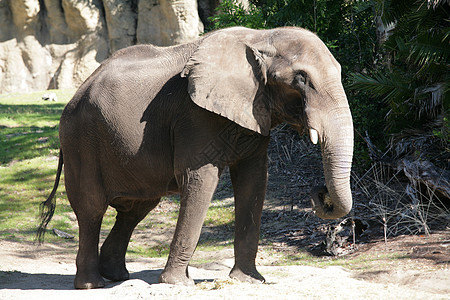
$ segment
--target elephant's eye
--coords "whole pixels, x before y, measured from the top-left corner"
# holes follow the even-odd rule
[[[303,86],[307,84],[307,76],[306,72],[302,71],[300,71],[296,73],[295,78],[295,83],[300,84],[298,85]]]
[[[295,75],[294,81],[299,87],[303,89],[307,86],[313,89],[314,89],[314,86],[311,81],[306,72],[302,71],[298,71]]]

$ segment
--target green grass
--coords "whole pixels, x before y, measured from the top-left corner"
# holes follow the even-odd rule
[[[169,255],[170,243],[165,242],[167,243],[162,243],[154,246],[148,247],[141,245],[135,245],[131,244],[127,250],[127,255],[130,257],[166,257]]]
[[[55,177],[57,165],[57,156],[59,152],[58,125],[62,110],[73,94],[74,90],[55,90],[59,102],[48,102],[40,99],[46,91],[30,93],[17,93],[0,95],[0,230],[0,238],[6,238],[20,240],[33,240],[38,220],[39,204],[46,199],[52,188]],[[64,190],[63,180],[61,180],[57,196],[58,202],[55,218],[52,225],[56,228],[74,234],[73,221],[68,216],[71,212]],[[51,241],[53,237],[49,236],[47,240]]]
[[[65,105],[71,97],[74,91],[61,91],[54,91],[58,97],[58,102],[49,102],[41,100],[42,95],[46,92],[39,92],[23,94],[10,94],[0,95],[0,142],[2,146],[0,149],[0,163],[2,167],[16,161],[22,161],[38,157],[47,157],[52,155],[56,155],[59,151],[58,126],[61,113]]]
[[[204,225],[211,226],[233,226],[234,222],[234,206],[211,206],[208,210],[205,220]]]

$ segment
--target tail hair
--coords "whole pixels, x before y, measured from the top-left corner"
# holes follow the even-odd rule
[[[37,240],[40,244],[44,242],[44,238],[46,231],[46,229],[54,214],[56,206],[56,200],[55,195],[59,184],[60,178],[62,172],[63,160],[63,155],[61,149],[60,151],[58,166],[56,177],[53,189],[47,200],[42,202],[40,205],[40,224],[37,230],[36,235]]]

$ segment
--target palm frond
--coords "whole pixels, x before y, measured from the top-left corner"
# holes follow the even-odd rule
[[[391,24],[397,22],[401,17],[410,12],[412,8],[417,1],[418,0],[377,0],[380,4],[379,8],[382,9],[382,13],[381,18],[385,25]]]
[[[447,5],[449,4],[449,0],[427,0],[427,4],[429,8],[435,9],[443,5],[447,4]]]
[[[417,109],[416,112],[418,119],[422,118],[431,119],[435,118],[442,112],[442,108],[444,95],[444,83],[440,83],[427,87],[423,87],[415,89],[415,100]]]
[[[360,1],[356,3],[355,4],[353,9],[355,14],[359,14],[368,10],[373,10],[375,7],[377,1]]]
[[[403,99],[412,92],[408,86],[408,82],[403,79],[400,75],[395,72],[387,72],[386,74],[379,72],[371,76],[359,73],[352,74],[351,79],[353,82],[350,87],[351,89],[355,90],[360,89],[368,93],[374,97],[381,98],[386,102],[390,102],[390,100],[395,99]]]
[[[414,43],[411,43],[410,53],[408,59],[419,66],[423,66],[427,64],[447,64],[450,57],[449,36],[446,32],[445,34],[434,35],[427,32],[426,33],[419,35]]]

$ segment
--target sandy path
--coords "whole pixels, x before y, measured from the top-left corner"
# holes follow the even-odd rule
[[[182,287],[156,283],[157,279],[165,263],[165,259],[141,258],[129,261],[127,265],[132,278],[125,282],[117,283],[107,282],[106,288],[86,291],[73,289],[73,282],[75,271],[75,252],[71,249],[47,245],[38,247],[34,245],[5,241],[0,241],[0,299],[154,299],[326,299],[450,299],[450,270],[435,271],[423,275],[416,271],[408,274],[392,276],[393,282],[371,282],[359,279],[352,273],[340,267],[319,268],[304,266],[260,266],[259,271],[266,277],[267,283],[260,285],[245,284],[229,280],[227,276],[233,260],[228,258],[211,264],[206,264],[196,268],[190,266],[190,273],[197,283],[194,287]]]

